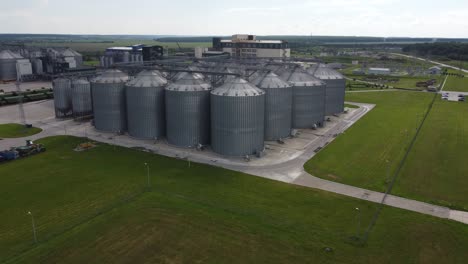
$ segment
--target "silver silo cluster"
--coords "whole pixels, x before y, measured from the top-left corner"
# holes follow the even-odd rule
[[[128,119],[128,131],[130,136],[143,139],[157,139],[163,137],[165,134],[165,108],[164,89],[168,81],[157,71],[143,71],[137,75],[136,78],[127,83],[126,88],[127,117]]]
[[[64,78],[57,78],[52,81],[53,86],[54,102],[55,114],[57,118],[62,118],[71,116],[73,114],[72,107],[72,93],[71,80]]]
[[[346,86],[346,81],[344,77],[339,72],[327,67],[322,66],[318,67],[311,67],[309,73],[313,74],[317,78],[321,80],[326,83],[326,106],[325,115],[331,115],[341,113],[344,111],[345,92]]]
[[[257,154],[261,154],[264,149],[264,122],[265,100],[265,92],[243,79],[238,77],[230,80],[218,88],[211,92],[211,114],[212,140],[211,144],[212,148],[216,153],[227,156],[243,156]]]
[[[4,50],[0,52],[0,80],[5,81],[9,81],[16,80],[17,78],[17,67],[16,65],[18,60],[24,58],[19,55],[14,53],[9,50]]]
[[[312,128],[322,126],[325,118],[325,109],[326,85],[321,81],[301,70],[294,70],[293,72],[285,71],[282,76],[284,80],[286,80],[293,85],[293,98],[292,121],[293,128],[301,129],[302,128]]]
[[[92,97],[93,102],[94,122],[95,128],[105,132],[122,133],[126,131],[127,125],[125,91],[125,82],[129,81],[129,76],[121,71],[112,69],[105,72],[91,81]]]
[[[72,105],[73,117],[77,119],[88,117],[92,116],[93,111],[92,107],[91,90],[91,86],[89,80],[82,78],[84,79],[76,79],[72,81],[72,88],[71,86],[72,94]]]
[[[290,136],[292,125],[293,90],[291,85],[281,79],[275,73],[270,73],[258,76],[252,83],[266,92],[265,101],[265,140],[268,141],[283,139]]]
[[[167,139],[170,144],[181,147],[196,147],[210,144],[210,97],[211,85],[203,80],[201,74],[184,72],[179,75],[177,81],[171,84],[166,87],[166,109],[167,131]]]

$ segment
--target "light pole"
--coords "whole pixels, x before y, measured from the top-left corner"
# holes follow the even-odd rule
[[[32,226],[33,232],[34,242],[37,244],[38,241],[37,240],[36,228],[35,224],[34,217],[31,211],[29,211],[28,214],[29,216],[30,214],[32,222]]]
[[[147,187],[150,188],[150,178],[149,167],[148,163],[144,163],[145,167],[146,165],[147,171]]]
[[[356,236],[359,240],[360,238],[360,233],[361,219],[361,215],[360,210],[357,206],[355,209],[357,212],[357,219],[358,217],[357,222],[358,220],[357,231]]]

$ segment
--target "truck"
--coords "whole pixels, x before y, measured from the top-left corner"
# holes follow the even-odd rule
[[[46,148],[41,144],[37,144],[30,140],[26,140],[26,144],[25,146],[13,147],[8,150],[0,151],[0,162],[3,162],[10,161],[36,154],[46,151]]]

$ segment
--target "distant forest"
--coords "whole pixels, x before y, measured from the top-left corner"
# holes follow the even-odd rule
[[[440,56],[448,58],[453,60],[457,60],[468,61],[468,43],[426,43],[422,44],[418,44],[408,45],[403,48],[403,52],[409,53],[416,54],[420,56]]]

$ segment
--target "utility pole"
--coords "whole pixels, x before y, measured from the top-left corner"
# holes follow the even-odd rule
[[[147,173],[147,188],[150,188],[151,187],[150,180],[150,173],[149,169],[150,171],[149,165],[148,163],[144,163],[145,167],[146,165]]]
[[[21,77],[18,77],[18,79],[15,84],[16,86],[16,90],[18,97],[19,95],[18,107],[20,116],[20,120],[23,125],[26,126],[26,120],[23,103],[23,95],[20,87],[21,81]]]
[[[356,235],[357,239],[360,239],[360,231],[361,227],[360,229],[361,223],[361,213],[359,208],[357,206],[355,209],[357,212],[357,228]]]
[[[34,217],[31,211],[29,211],[28,214],[29,215],[31,216],[32,224],[33,233],[34,241],[37,244],[38,243],[36,231],[36,229]]]

